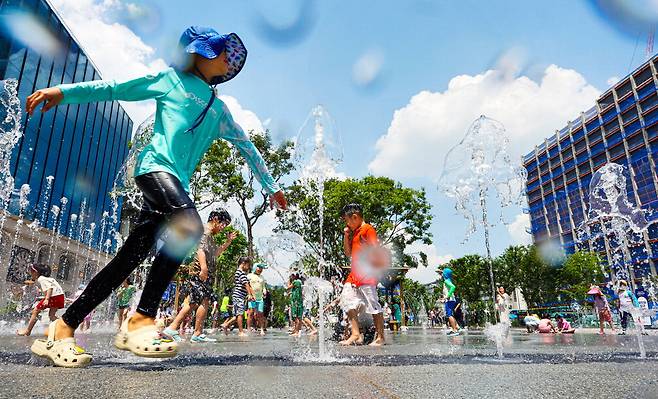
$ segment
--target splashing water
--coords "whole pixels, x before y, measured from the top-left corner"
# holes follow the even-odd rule
[[[508,323],[500,322],[496,324],[487,323],[484,332],[488,339],[492,341],[496,344],[497,356],[500,360],[504,357],[503,350],[503,344],[505,339],[507,338],[510,326]]]
[[[18,81],[14,79],[0,80],[0,191],[0,231],[2,231],[8,214],[7,210],[14,187],[14,180],[11,174],[11,159],[14,148],[22,136],[21,122],[22,114],[19,97],[17,93]]]
[[[303,290],[304,308],[309,310],[313,308],[317,301],[318,307],[318,317],[319,321],[318,332],[319,349],[318,354],[318,361],[330,361],[335,360],[335,356],[328,354],[327,351],[325,337],[325,323],[324,308],[333,291],[333,285],[328,281],[318,277],[309,277],[304,283]]]
[[[335,169],[343,160],[342,141],[333,121],[328,113],[322,106],[318,105],[312,110],[310,115],[300,129],[295,141],[294,152],[294,162],[300,170],[300,181],[308,192],[316,192],[318,200],[319,236],[319,249],[317,254],[318,268],[318,277],[312,277],[307,280],[304,286],[304,297],[306,309],[311,309],[316,299],[319,303],[318,312],[319,324],[319,357],[321,361],[327,357],[324,334],[324,307],[329,295],[333,294],[333,285],[328,281],[323,279],[327,262],[325,258],[324,239],[324,186],[327,179],[338,176]],[[339,276],[341,272],[337,265],[332,264]],[[312,116],[314,123],[312,129],[309,123]]]
[[[629,281],[634,291],[635,283],[631,269],[633,262],[629,249],[629,245],[642,245],[642,233],[647,230],[650,224],[647,217],[651,212],[636,206],[628,196],[627,186],[629,182],[625,166],[614,163],[608,163],[595,172],[590,183],[589,192],[589,208],[585,219],[578,230],[578,237],[581,242],[590,241],[595,244],[601,241],[607,241],[611,258],[608,262],[614,272],[615,278]],[[641,315],[639,309],[633,308],[632,314],[641,358],[646,358],[646,353],[642,336]]]
[[[594,173],[589,188],[589,207],[585,219],[578,229],[578,237],[581,242],[590,241],[595,243],[599,239],[607,239],[612,257],[609,262],[617,279],[633,280],[631,274],[630,267],[632,261],[628,246],[642,244],[642,233],[647,230],[650,224],[647,217],[652,212],[636,206],[628,197],[627,188],[628,180],[626,167],[615,163],[608,163]]]
[[[309,192],[317,191],[319,226],[319,237],[318,271],[320,277],[324,276],[326,263],[324,245],[324,186],[326,179],[337,176],[335,169],[343,160],[342,141],[329,114],[322,106],[318,105],[312,111],[300,130],[295,140],[294,153],[294,162],[300,170],[300,181]],[[312,116],[314,121],[312,132],[309,132],[309,121]]]
[[[490,247],[490,228],[494,226],[489,219],[489,214],[496,210],[500,215],[500,222],[505,223],[502,214],[503,208],[515,204],[520,205],[524,202],[523,189],[527,175],[524,168],[512,161],[508,151],[509,141],[502,123],[481,115],[469,128],[464,138],[447,153],[438,185],[439,190],[455,201],[455,210],[468,221],[468,227],[464,243],[477,231],[478,226],[483,227],[493,302],[496,296]]]
[[[288,280],[283,276],[289,272],[289,270],[279,265],[284,262],[289,264],[300,259],[310,253],[310,249],[299,234],[288,231],[281,231],[270,237],[262,237],[257,240],[259,249],[268,265],[278,274],[284,283]],[[278,254],[285,254],[285,259],[280,259]]]
[[[421,300],[420,305],[420,307],[417,318],[418,322],[422,327],[424,329],[426,329],[429,325],[429,320],[424,302],[425,301]]]
[[[153,135],[155,118],[153,113],[139,125],[134,136],[127,158],[121,167],[115,179],[111,196],[113,200],[113,209],[118,207],[118,200],[121,196],[127,201],[129,205],[135,209],[140,209],[143,201],[141,192],[136,185],[133,177],[139,154],[140,154],[146,145],[150,142]],[[113,220],[116,224],[116,211],[113,211]]]

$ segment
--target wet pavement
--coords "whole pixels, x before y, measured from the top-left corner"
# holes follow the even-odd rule
[[[457,337],[448,337],[439,329],[410,329],[407,333],[387,334],[388,344],[383,348],[361,347],[341,348],[329,343],[329,355],[322,359],[317,356],[318,340],[313,337],[291,338],[283,331],[271,331],[266,337],[254,336],[240,338],[235,335],[212,335],[219,340],[213,343],[182,345],[181,355],[171,360],[152,360],[139,358],[112,348],[112,334],[109,328],[78,335],[78,342],[94,355],[93,365],[83,370],[68,370],[52,367],[46,362],[29,354],[29,346],[34,338],[13,336],[5,325],[0,331],[0,397],[88,397],[101,398],[110,397],[131,398],[176,397],[175,392],[186,398],[227,397],[389,397],[526,397],[544,394],[554,397],[590,396],[624,398],[658,398],[658,331],[644,337],[647,359],[639,359],[637,336],[598,335],[592,330],[571,335],[528,334],[514,329],[504,344],[504,359],[496,357],[496,346],[479,331],[468,331]]]

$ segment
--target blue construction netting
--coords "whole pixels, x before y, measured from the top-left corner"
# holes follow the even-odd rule
[[[578,165],[579,165],[589,160],[590,157],[587,151],[585,151],[576,156],[576,161]]]
[[[614,107],[611,108],[611,109],[605,112],[602,116],[602,123],[604,124],[613,119],[617,114],[617,109]],[[591,130],[588,125],[588,131],[590,131]]]
[[[630,96],[619,103],[620,110],[623,112],[635,103],[635,99],[634,96]]]
[[[647,85],[638,90],[637,93],[640,100],[644,99],[645,98],[649,95],[655,92],[656,92],[656,86],[652,83],[651,83]]]
[[[644,119],[645,125],[646,126],[650,125],[654,123],[658,120],[658,108],[651,110],[647,115],[644,115]]]
[[[633,134],[638,131],[642,128],[642,124],[639,120],[635,122],[624,128],[625,135],[628,136]]]
[[[606,139],[607,143],[606,147],[609,148],[613,147],[622,141],[622,135],[618,133],[613,135]]]
[[[648,96],[640,102],[640,104],[642,112],[645,112],[649,110],[658,104],[658,95],[653,94],[655,93],[651,93],[650,92],[651,96]]]
[[[589,120],[592,116],[596,115],[598,111],[596,107],[593,107],[584,112],[584,116],[585,120]]]
[[[600,122],[598,118],[595,118],[593,119],[587,123],[586,124],[586,128],[588,132],[589,132],[595,129],[600,126],[601,123]]]

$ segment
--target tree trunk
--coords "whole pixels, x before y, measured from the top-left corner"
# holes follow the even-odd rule
[[[253,260],[254,255],[253,238],[252,225],[249,223],[247,223],[247,229],[248,249],[248,256]]]
[[[253,244],[253,223],[252,218],[250,218],[248,213],[246,201],[238,201],[239,205],[242,211],[246,226],[248,244],[247,248],[248,252],[247,255],[253,260],[254,251]]]

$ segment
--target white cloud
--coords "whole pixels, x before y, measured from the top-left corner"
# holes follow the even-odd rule
[[[620,78],[617,76],[613,76],[609,78],[608,78],[606,82],[608,86],[611,86],[619,82]]]
[[[454,146],[464,135],[468,127],[478,116],[483,115],[499,120],[504,124],[511,141],[510,152],[513,157],[519,157],[528,152],[543,139],[551,135],[593,104],[600,92],[586,81],[578,72],[553,65],[546,68],[540,82],[536,82],[525,76],[510,78],[503,72],[490,70],[476,76],[462,75],[453,78],[444,92],[423,91],[413,96],[407,105],[395,112],[386,134],[379,139],[376,145],[377,154],[368,166],[371,172],[397,178],[412,177],[438,177],[442,168],[446,150]]]
[[[128,13],[132,7],[118,0],[106,0],[99,2],[92,0],[51,0],[54,6],[60,14],[66,24],[102,74],[103,79],[125,80],[161,70],[167,67],[167,63],[163,59],[155,57],[155,50],[146,43],[128,27],[111,19],[108,15],[117,15],[123,12]],[[137,125],[154,111],[154,102],[129,103],[121,102],[125,109]]]
[[[510,236],[515,244],[520,245],[526,245],[532,243],[532,238],[530,234],[525,230],[531,226],[530,221],[529,215],[524,213],[516,215],[516,216],[513,222],[512,222],[506,226]]]
[[[247,132],[253,130],[257,132],[262,132],[265,130],[263,124],[258,116],[252,111],[243,108],[236,98],[225,95],[220,95],[219,97],[228,107],[235,121]]]
[[[449,254],[440,255],[437,248],[433,245],[419,243],[415,243],[407,247],[407,253],[424,252],[428,257],[428,267],[420,265],[419,267],[411,270],[407,273],[406,277],[421,283],[429,283],[437,280],[437,275],[436,270],[437,266],[447,263],[455,257]]]

